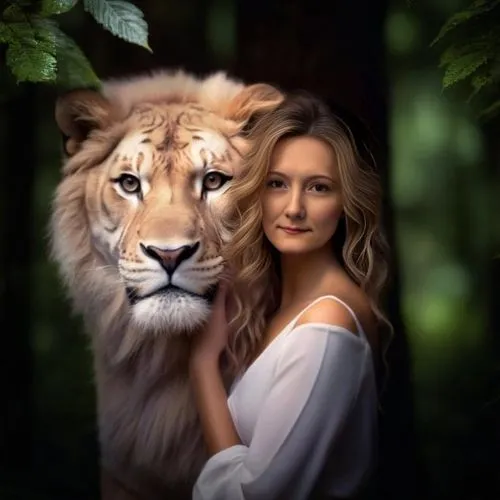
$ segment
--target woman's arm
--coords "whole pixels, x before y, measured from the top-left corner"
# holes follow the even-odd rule
[[[233,422],[227,403],[227,396],[219,368],[218,359],[209,357],[208,359],[201,359],[190,363],[190,377],[206,445],[210,456],[215,454],[225,449],[241,443]]]
[[[206,445],[210,456],[235,445],[241,444],[227,405],[227,396],[219,366],[220,355],[227,343],[228,327],[226,306],[228,298],[227,293],[228,288],[227,283],[222,282],[219,286],[213,305],[210,320],[202,332],[194,339],[189,360],[189,374],[194,396],[200,419]]]
[[[193,489],[193,500],[267,500],[281,498],[307,498],[324,466],[328,452],[335,441],[340,438],[351,409],[358,396],[369,358],[369,346],[341,327],[317,325],[302,325],[291,332],[281,350],[268,394],[258,409],[258,416],[249,446],[235,445],[218,452],[207,461]],[[366,456],[360,457],[359,470],[350,471],[361,476],[370,460],[372,445],[371,436],[366,443]],[[376,411],[376,400],[372,410]]]

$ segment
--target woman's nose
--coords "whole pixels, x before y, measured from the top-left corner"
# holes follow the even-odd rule
[[[303,219],[305,216],[305,208],[302,197],[300,192],[292,192],[290,195],[290,199],[287,205],[285,213],[286,216],[291,219]]]

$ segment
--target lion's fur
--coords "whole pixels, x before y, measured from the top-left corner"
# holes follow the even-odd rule
[[[159,70],[150,75],[140,76],[134,76],[127,79],[111,80],[106,83],[103,89],[103,94],[119,109],[123,116],[127,115],[132,107],[142,102],[154,103],[160,101],[179,102],[194,102],[207,109],[222,113],[228,102],[244,88],[243,84],[228,78],[224,72],[218,72],[204,79],[197,78],[180,70],[175,72]],[[165,89],[168,89],[168,95],[166,95]]]
[[[220,72],[205,79],[179,72],[164,72],[107,82],[102,89],[103,102],[96,100],[92,107],[75,107],[72,112],[82,120],[91,120],[96,127],[84,141],[75,133],[72,154],[65,162],[62,179],[55,194],[51,224],[52,250],[76,310],[84,316],[86,328],[91,335],[97,391],[99,429],[102,463],[118,479],[150,500],[164,498],[168,488],[186,484],[188,491],[206,459],[202,437],[187,378],[188,337],[208,315],[208,304],[192,297],[184,301],[181,309],[172,308],[167,330],[153,321],[146,329],[134,321],[123,280],[106,249],[96,246],[96,236],[90,229],[105,220],[109,224],[115,221],[122,200],[106,184],[104,165],[112,165],[110,156],[122,139],[139,125],[132,112],[142,106],[150,107],[161,106],[160,116],[168,115],[167,105],[180,107],[193,104],[200,114],[200,125],[211,112],[218,127],[226,126],[237,131],[253,112],[269,110],[280,102],[278,92],[265,95],[269,88],[259,90],[253,101],[240,93],[247,87]],[[204,238],[213,239],[219,228],[214,228],[207,211],[194,222],[204,230]],[[205,257],[207,262],[215,261],[215,241],[209,241]],[[67,136],[74,130],[64,126],[63,109],[58,115],[58,123]],[[121,259],[138,244],[133,240],[128,247],[119,246]],[[152,225],[146,212],[143,219],[130,215],[130,220]],[[102,198],[106,196],[108,213],[102,215]],[[193,318],[194,323],[181,328],[187,317]],[[164,213],[152,205],[149,214]],[[168,228],[174,219],[159,226]],[[139,257],[135,256],[129,261],[137,264]],[[219,266],[214,264],[211,280]],[[175,216],[182,219],[184,212],[179,211]],[[186,204],[186,222],[190,213]],[[126,238],[120,236],[121,246]],[[144,160],[140,155],[134,161]],[[165,193],[171,188],[165,184]]]

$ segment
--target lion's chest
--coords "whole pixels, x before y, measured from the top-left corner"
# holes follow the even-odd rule
[[[203,442],[195,408],[191,395],[187,378],[171,378],[159,377],[154,381],[138,370],[133,375],[123,376],[102,365],[96,369],[99,429],[101,452],[104,464],[121,476],[134,477],[133,482],[157,480],[169,484],[174,484],[180,481],[193,481],[199,472],[205,460]]]

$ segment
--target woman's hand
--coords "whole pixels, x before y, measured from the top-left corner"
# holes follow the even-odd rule
[[[228,296],[227,292],[228,284],[226,281],[221,281],[218,288],[212,307],[211,314],[207,323],[204,327],[193,339],[191,343],[190,362],[191,367],[199,365],[201,363],[218,363],[219,358],[227,343],[229,330],[227,312],[227,302]]]
[[[227,403],[227,394],[219,366],[219,358],[227,343],[229,330],[228,319],[228,306],[231,298],[227,292],[228,282],[220,282],[208,322],[202,330],[192,339],[189,368],[189,375],[195,401],[207,449],[210,456],[230,447],[241,444],[240,439],[234,425]]]

